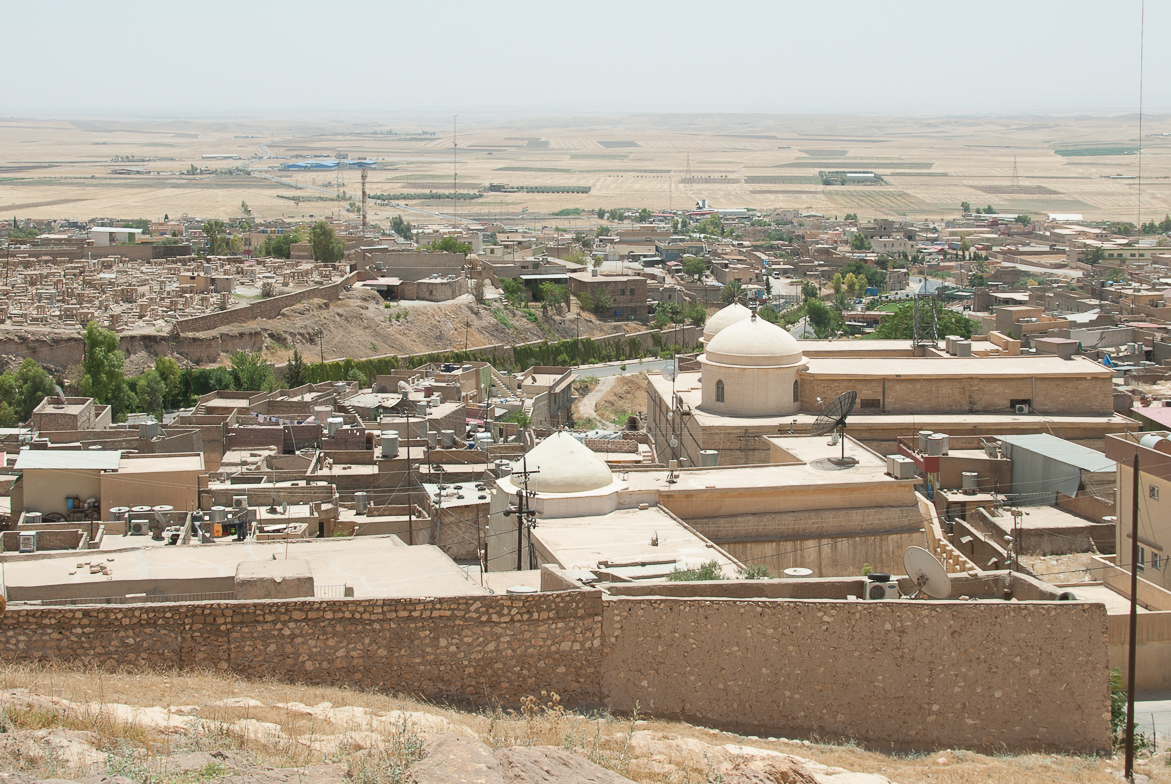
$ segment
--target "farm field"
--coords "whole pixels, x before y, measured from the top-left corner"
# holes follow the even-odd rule
[[[292,161],[343,155],[378,162],[369,175],[368,192],[400,196],[395,205],[371,202],[370,219],[383,225],[397,213],[416,223],[431,221],[430,213],[524,225],[590,226],[596,208],[684,208],[703,198],[713,206],[815,211],[830,215],[857,212],[862,217],[938,218],[957,214],[961,200],[1007,212],[1078,212],[1092,219],[1136,220],[1138,189],[1137,127],[1133,117],[911,118],[743,115],[664,115],[604,117],[482,117],[460,122],[455,153],[450,118],[370,118],[347,123],[294,119],[70,121],[0,118],[0,215],[24,218],[161,217],[165,214],[228,218],[241,217],[244,201],[257,219],[340,214],[359,191],[359,172],[285,171],[280,167]],[[1155,116],[1144,120],[1142,206],[1144,219],[1162,217],[1171,207],[1171,118]],[[817,174],[823,171],[874,170],[884,181],[874,185],[822,186]],[[510,190],[453,202],[447,193],[474,193],[495,183]],[[552,219],[551,212],[577,207],[587,215]],[[186,174],[193,165],[214,173]]]

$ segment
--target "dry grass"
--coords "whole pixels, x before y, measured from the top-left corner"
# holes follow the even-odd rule
[[[899,755],[869,751],[859,747],[741,736],[654,717],[580,713],[564,710],[555,694],[530,699],[517,710],[493,710],[471,713],[407,698],[344,689],[248,681],[233,675],[199,671],[176,673],[107,672],[54,665],[15,665],[0,667],[0,689],[28,688],[33,694],[92,705],[76,712],[6,704],[0,717],[6,729],[41,730],[55,728],[92,733],[91,744],[107,753],[107,761],[134,780],[180,784],[201,780],[193,772],[169,777],[157,773],[168,755],[195,751],[224,750],[249,763],[301,768],[325,761],[345,761],[357,782],[400,781],[408,764],[418,756],[423,730],[416,719],[404,718],[388,725],[373,722],[365,729],[383,739],[377,748],[333,747],[319,741],[340,736],[348,727],[279,704],[353,706],[374,712],[419,711],[466,729],[496,749],[520,745],[551,745],[571,750],[639,782],[690,784],[718,779],[717,767],[730,758],[726,745],[743,745],[800,756],[827,765],[886,776],[899,784],[962,784],[985,781],[1018,784],[1042,782],[1113,782],[1121,761],[1047,754],[989,755],[960,751]],[[140,706],[198,706],[198,720],[182,731],[165,731],[117,718],[115,712],[101,709],[103,702]],[[42,775],[62,775],[61,761],[42,756],[36,759],[7,755],[7,767]],[[1139,767],[1157,782],[1171,782],[1165,753]],[[217,706],[212,704],[230,698],[255,700],[264,706]],[[265,723],[279,726],[279,737],[264,733]],[[253,720],[256,731],[242,730],[241,720]]]

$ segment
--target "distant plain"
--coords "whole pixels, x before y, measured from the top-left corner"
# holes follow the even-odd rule
[[[411,209],[371,204],[370,220],[381,223],[398,213],[415,223],[429,222],[428,212],[535,225],[586,226],[590,218],[549,218],[554,211],[577,208],[685,208],[704,198],[713,206],[814,211],[824,214],[921,218],[955,216],[962,201],[1008,213],[1080,213],[1091,219],[1136,221],[1139,185],[1137,117],[1038,117],[898,118],[841,116],[712,115],[649,115],[639,116],[505,119],[489,117],[460,122],[454,159],[451,121],[437,118],[351,122],[298,120],[50,121],[0,118],[0,216],[26,218],[162,218],[164,214],[227,218],[242,217],[242,201],[261,219],[341,214],[360,189],[359,171],[332,172],[279,170],[289,160],[345,155],[378,161],[367,183],[370,194],[451,193],[454,168],[458,192],[473,192],[492,184],[550,189],[589,187],[589,193],[489,193],[475,200],[397,200]],[[1171,117],[1145,117],[1142,144],[1142,219],[1158,219],[1171,211]],[[885,185],[822,186],[818,174],[829,171],[876,171]],[[192,164],[221,171],[248,164],[254,175],[184,174]],[[207,155],[238,155],[240,160],[203,158]],[[113,173],[137,168],[147,173]]]

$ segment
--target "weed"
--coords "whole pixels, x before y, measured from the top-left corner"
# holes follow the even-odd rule
[[[370,346],[372,351],[376,353],[379,349],[378,344],[375,342],[371,342]]]
[[[515,328],[503,310],[495,309],[492,312],[497,321],[506,328],[510,330],[515,330]]]
[[[146,761],[146,754],[144,750],[124,740],[120,739],[106,749],[106,768],[109,775],[114,776],[122,776],[139,784],[154,784],[158,780],[150,771]]]

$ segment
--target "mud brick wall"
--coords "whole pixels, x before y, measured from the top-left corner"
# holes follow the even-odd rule
[[[208,667],[236,672],[250,678],[266,678],[322,685],[341,685],[426,696],[433,699],[454,698],[478,704],[516,704],[523,696],[553,690],[570,704],[599,704],[601,593],[585,592],[548,593],[536,597],[481,596],[428,599],[392,599],[207,603],[155,606],[105,606],[11,610],[0,619],[0,659],[62,659],[81,665],[174,668]]]

